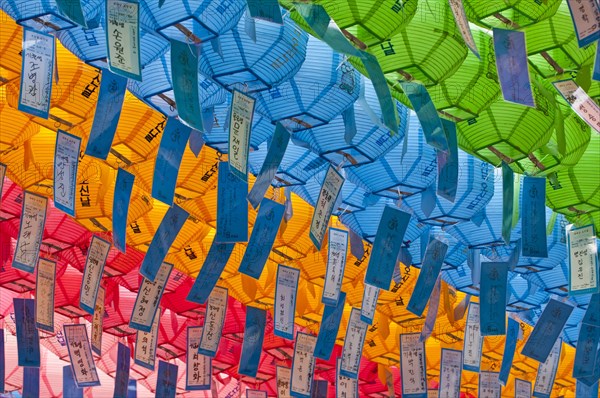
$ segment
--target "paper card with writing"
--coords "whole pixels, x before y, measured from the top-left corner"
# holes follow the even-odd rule
[[[250,135],[254,111],[255,99],[237,90],[234,90],[231,105],[231,112],[229,130],[229,142],[228,153],[229,169],[232,174],[244,181],[247,181],[248,167],[248,157],[250,141]]]
[[[426,362],[425,342],[420,340],[420,333],[415,333],[411,334],[400,334],[400,365],[402,385],[402,397],[413,398],[427,398],[427,385]]]
[[[594,293],[598,293],[600,288],[598,281],[598,276],[599,266],[596,239],[594,225],[589,225],[579,228],[567,227],[567,241],[569,256],[569,295],[580,295]]]
[[[152,190],[152,197],[157,199],[169,205],[173,205],[173,197],[174,197],[179,168],[191,131],[190,127],[186,126],[176,119],[171,116],[167,121],[161,140],[155,164],[154,170]]]
[[[51,332],[54,332],[54,305],[56,274],[56,262],[46,259],[40,258],[38,263],[36,279],[35,306],[35,316],[37,328]]]
[[[71,365],[67,365],[63,367],[63,398],[84,398],[84,389],[79,387],[76,382],[73,374],[73,370]]]
[[[356,379],[358,378],[358,372],[360,368],[360,362],[362,358],[362,353],[367,330],[368,324],[362,321],[360,315],[360,309],[352,308],[346,331],[342,353],[342,360],[340,369],[340,373],[345,376]]]
[[[421,316],[428,302],[441,270],[448,247],[446,244],[436,239],[432,239],[427,246],[423,260],[422,266],[414,289],[406,309],[418,316]]]
[[[515,186],[514,179],[514,173],[510,167],[504,162],[502,162],[502,196],[503,200],[502,217],[502,236],[506,244],[509,244],[511,240],[511,234],[513,226],[514,202],[514,190]]]
[[[123,253],[126,253],[126,234],[129,206],[133,187],[136,176],[119,167],[115,187],[113,205],[113,246]]]
[[[584,47],[600,38],[600,5],[594,0],[567,0],[573,22],[579,45],[579,47]]]
[[[248,187],[248,183],[238,178],[231,173],[228,162],[220,162],[219,165],[217,190],[218,190],[217,204],[217,213],[215,241],[221,243],[248,242],[248,204],[247,199]]]
[[[58,7],[61,13],[65,15],[69,20],[85,28],[89,28],[84,16],[82,7],[81,0],[56,0],[56,4]]]
[[[73,217],[75,216],[75,196],[79,159],[79,155],[81,143],[81,138],[58,129],[55,147],[54,170],[54,182],[53,197],[55,207],[60,210]]]
[[[128,346],[118,342],[117,359],[117,364],[115,377],[114,398],[127,398],[128,393],[128,389],[130,368],[130,349]]]
[[[213,240],[207,256],[201,269],[186,299],[191,302],[200,304],[204,304],[209,297],[221,275],[230,257],[236,243],[218,243]]]
[[[580,378],[593,376],[596,359],[596,353],[598,345],[600,341],[600,328],[593,325],[583,323],[581,324],[577,341],[576,351],[573,368],[573,378]]]
[[[442,348],[440,368],[440,381],[438,390],[440,398],[459,398],[460,394],[462,367],[463,360],[461,351]]]
[[[270,253],[278,232],[285,210],[285,205],[263,197],[259,209],[247,247],[238,270],[242,273],[258,280],[263,270]]]
[[[128,386],[128,393],[127,398],[137,398],[137,381],[134,379],[129,379]],[[66,398],[68,397],[64,397],[62,398]]]
[[[335,307],[328,306],[324,306],[324,310],[314,351],[314,357],[329,360],[334,347],[344,309],[346,294],[345,292],[341,292],[339,299]]]
[[[570,105],[571,107],[578,116],[595,130],[600,133],[600,107],[589,96],[573,79],[552,82],[556,89]]]
[[[504,100],[535,108],[535,103],[532,91],[529,73],[528,64],[527,52],[525,40],[525,33],[520,31],[494,28],[493,32],[494,48],[496,56],[496,66]]]
[[[399,250],[403,242],[403,238],[409,223],[411,215],[391,206],[386,206],[379,223],[370,258],[364,282],[370,285],[381,289],[388,290],[396,264]]]
[[[177,382],[178,370],[178,366],[164,361],[159,361],[157,382],[156,385],[156,397],[167,398],[176,398]]]
[[[24,193],[19,232],[13,258],[12,267],[26,272],[33,273],[39,257],[39,253],[43,235],[46,216],[47,205],[48,199],[33,193],[26,191]]]
[[[240,358],[240,364],[238,368],[238,374],[245,375],[251,377],[256,377],[260,360],[265,332],[266,320],[266,310],[248,306],[246,309],[246,317],[242,350]]]
[[[346,264],[346,260],[348,241],[348,232],[340,229],[330,228],[328,238],[328,256],[324,287],[321,301],[326,305],[332,306],[336,306],[340,293]]]
[[[146,332],[150,332],[163,294],[170,275],[174,265],[166,262],[161,266],[154,282],[144,278],[141,284],[137,295],[135,304],[130,319],[129,326],[134,329]]]
[[[594,372],[593,376],[589,377],[582,377],[577,380],[589,386],[594,386],[592,385],[597,384],[598,380],[600,380],[600,348],[596,354],[596,362],[594,366]]]
[[[328,384],[327,380],[313,380],[313,383],[311,389],[311,398],[327,398],[328,388]]]
[[[98,355],[101,355],[102,340],[103,332],[103,321],[105,313],[105,288],[100,286],[98,290],[95,307],[92,319],[91,340],[91,345],[92,351]]]
[[[553,345],[557,340],[573,309],[571,305],[552,299],[551,298],[541,315],[520,354],[527,356],[540,362],[545,362],[552,349]]]
[[[550,398],[553,387],[557,369],[560,360],[562,345],[562,339],[557,339],[551,349],[546,361],[540,363],[539,365],[534,387],[533,396],[541,398]]]
[[[506,333],[506,313],[507,291],[508,263],[490,262],[483,262],[481,266],[480,321],[480,332],[482,336],[503,335]]]
[[[524,379],[515,378],[515,398],[531,398],[532,391],[531,390],[531,383],[530,381],[522,380]]]
[[[198,353],[199,346],[203,331],[203,327],[187,327],[187,349],[186,372],[186,390],[211,390],[212,368],[212,358]]]
[[[465,328],[465,333],[463,351],[463,369],[474,372],[479,372],[481,360],[482,347],[483,343],[483,338],[480,333],[480,307],[478,303],[470,302],[468,308],[467,322]]]
[[[277,272],[277,278],[275,294],[274,321],[274,335],[290,340],[294,340],[294,327],[296,302],[298,285],[300,270],[279,264]]]
[[[313,378],[314,378],[315,359],[313,354],[316,343],[316,337],[307,333],[297,332],[296,339],[294,346],[294,355],[292,360],[291,381],[290,393],[294,397],[309,398],[311,394]]]
[[[276,369],[277,398],[291,398],[290,392],[291,376],[291,369],[286,367],[281,366],[277,366]]]
[[[6,175],[7,167],[5,164],[1,163],[0,164],[0,206],[2,203],[2,192],[4,183],[4,179]]]
[[[501,365],[500,372],[498,377],[501,384],[506,386],[510,373],[512,366],[513,361],[520,330],[520,323],[511,317],[508,317],[508,326],[506,336],[504,352],[503,352]]]
[[[199,47],[185,42],[174,40],[170,40],[171,46],[170,60],[171,64],[171,76],[173,83],[173,90],[179,118],[192,128],[201,131],[205,131],[203,113],[200,107],[199,86],[198,77]]]
[[[480,398],[501,398],[501,386],[498,379],[498,372],[490,372],[482,371],[479,375],[479,386],[478,390]]]
[[[437,151],[437,160],[438,174],[436,195],[454,203],[456,196],[458,183],[459,169],[459,157],[456,127],[455,123],[442,118],[442,123],[446,136],[448,144],[448,151]],[[462,1],[460,0],[451,0],[454,1]]]
[[[103,68],[101,77],[100,88],[92,126],[87,144],[85,150],[85,154],[94,157],[104,160],[108,157],[117,128],[125,95],[128,80],[124,77],[113,73]]]
[[[438,398],[440,397],[439,392],[439,390],[435,389],[432,389],[428,390],[428,398]]]
[[[596,293],[591,296],[588,307],[584,315],[582,323],[593,325],[600,328],[600,293]]]
[[[17,343],[18,361],[18,366],[35,367],[40,367],[40,343],[39,334],[35,320],[35,304],[33,299],[29,299],[13,298],[13,304],[15,319]]]
[[[161,314],[161,310],[159,306],[150,332],[145,332],[138,330],[136,334],[136,341],[134,353],[134,362],[138,365],[150,370],[154,372],[156,356],[156,351],[160,321]]]
[[[576,382],[576,389],[575,396],[577,397],[598,398],[599,394],[599,383],[597,380],[591,387],[582,382],[578,380]]]
[[[31,397],[40,397],[40,367],[23,367],[23,393],[22,397],[26,398]]]
[[[521,214],[522,220],[521,247],[522,255],[528,257],[535,257],[548,258],[546,234],[546,216],[545,197],[546,179],[535,177],[524,177],[523,182],[522,207]]]
[[[248,389],[246,391],[246,398],[266,398],[269,396],[268,395],[267,391]]]
[[[283,23],[280,6],[276,0],[247,0],[248,7],[251,17],[254,18],[264,20],[282,25]]]
[[[94,235],[91,240],[88,250],[86,262],[80,293],[80,308],[93,315],[96,303],[98,291],[107,257],[110,251],[111,244],[107,241],[95,235]]]
[[[358,380],[351,378],[345,376],[340,373],[341,359],[342,358],[338,358],[336,362],[336,397],[359,398],[358,387]]]
[[[175,203],[167,212],[163,218],[151,242],[140,268],[140,274],[151,281],[154,281],[159,270],[172,244],[189,216],[189,213]]]
[[[6,377],[5,376],[6,372],[5,359],[5,348],[4,333],[4,329],[0,329],[0,391],[5,391],[5,381]]]
[[[100,385],[100,381],[96,369],[87,333],[87,329],[85,324],[74,324],[70,325],[64,325],[63,328],[71,364],[78,387],[90,387]]]
[[[331,215],[340,192],[345,180],[343,176],[332,166],[330,165],[325,176],[314,210],[309,233],[310,238],[319,251],[325,236]]]
[[[206,316],[198,349],[198,353],[210,357],[215,357],[222,334],[222,331],[226,314],[228,297],[228,289],[222,287],[216,286],[210,294],[206,308]]]
[[[112,71],[125,77],[140,81],[142,80],[141,71],[141,55],[140,38],[139,15],[139,6],[138,1],[132,0],[107,0],[106,7],[106,15],[107,51],[109,58],[109,66]]]
[[[467,46],[477,58],[481,58],[472,35],[466,15],[462,0],[449,0],[449,4],[453,14],[457,27],[459,30],[464,41]]]
[[[51,35],[27,28],[23,29],[22,62],[22,69],[19,96],[18,110],[19,110],[48,120],[51,95],[53,81],[55,56],[55,37]]]
[[[370,285],[364,282],[364,288],[362,301],[361,308],[361,320],[366,323],[371,324],[373,323],[378,298],[380,290],[379,288]]]

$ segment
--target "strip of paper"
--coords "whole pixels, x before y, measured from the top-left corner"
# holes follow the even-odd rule
[[[553,340],[554,343],[546,360],[540,363],[538,370],[533,393],[533,397],[544,398],[550,398],[553,387],[557,369],[560,360],[562,345],[562,339]]]
[[[454,202],[456,195],[458,182],[459,168],[458,149],[456,128],[455,123],[442,118],[442,125],[444,129],[448,144],[448,151],[437,151],[437,164],[438,168],[437,191],[437,195],[444,198],[450,202]],[[451,4],[454,1],[460,2],[462,0],[450,0]]]
[[[545,198],[546,178],[525,177],[523,181],[522,208],[522,213],[521,252],[523,256],[547,258],[548,256],[546,233],[546,215]]]
[[[291,383],[290,392],[293,397],[309,398],[311,394],[312,384],[314,376],[315,360],[313,354],[315,347],[317,338],[309,334],[298,332],[296,336],[296,340],[294,346],[294,355],[292,360]]]
[[[0,206],[2,203],[2,193],[4,181],[4,179],[6,175],[7,167],[5,164],[1,163],[0,164]]]
[[[593,325],[582,323],[580,329],[577,341],[576,351],[573,368],[573,378],[580,378],[593,376],[596,359],[597,348],[600,341],[600,328]]]
[[[203,265],[186,299],[189,301],[200,304],[204,304],[212,292],[228,261],[235,245],[234,243],[218,243],[213,240],[211,247]]]
[[[355,398],[359,398],[358,389],[358,380],[351,378],[345,376],[340,373],[341,362],[341,358],[337,358],[336,365],[336,397]]]
[[[440,380],[438,392],[439,392],[438,396],[444,398],[460,398],[461,375],[462,375],[461,363],[463,363],[462,352],[458,350],[454,350],[442,348],[440,367]]]
[[[589,225],[579,228],[567,227],[567,241],[569,257],[569,295],[580,295],[600,292],[599,291],[598,275],[599,267],[595,230],[594,225]]]
[[[177,382],[178,370],[178,366],[164,361],[159,361],[157,380],[156,387],[156,397],[167,398],[176,398]]]
[[[106,260],[110,251],[111,244],[107,241],[95,235],[93,235],[91,240],[87,256],[85,268],[80,291],[80,300],[79,307],[93,316],[97,298],[98,290],[101,281]]]
[[[36,279],[35,304],[35,310],[36,328],[50,332],[54,332],[54,305],[56,274],[56,262],[46,259],[40,258],[38,263]]]
[[[92,319],[91,340],[91,345],[92,351],[98,355],[101,355],[102,340],[103,332],[103,321],[105,313],[105,288],[100,286],[97,295],[95,308]]]
[[[485,262],[481,264],[481,282],[480,305],[480,332],[482,336],[503,335],[506,333],[506,313],[507,291],[508,263],[490,262]]]
[[[134,363],[149,370],[154,371],[155,365],[159,326],[160,324],[161,310],[159,307],[150,332],[137,331],[136,336],[136,341],[134,353]]]
[[[75,196],[81,139],[59,129],[56,138],[54,165],[54,182],[53,197],[55,207],[60,210],[73,217],[75,216]]]
[[[40,367],[41,363],[40,354],[40,342],[39,335],[35,320],[35,304],[33,299],[29,299],[13,298],[13,305],[15,318],[18,358],[18,366],[35,367]]]
[[[119,167],[118,171],[115,186],[113,205],[113,246],[123,253],[126,253],[126,232],[131,195],[135,179],[136,176]]]
[[[73,373],[78,386],[81,387],[90,387],[100,385],[100,381],[97,372],[87,333],[87,329],[85,324],[72,324],[63,326],[66,341]]]
[[[364,282],[372,286],[387,290],[389,289],[393,273],[397,263],[398,253],[403,242],[403,238],[411,218],[410,214],[390,206],[386,206],[379,223],[368,266],[366,273]]]
[[[12,267],[32,274],[38,261],[43,234],[46,216],[47,203],[48,199],[42,196],[26,191],[24,193],[19,232],[13,258]]]
[[[211,390],[212,368],[212,358],[198,353],[200,342],[203,335],[203,327],[187,327],[187,349],[186,372],[186,390]]]
[[[348,242],[348,232],[340,229],[330,228],[328,238],[328,253],[327,264],[324,287],[321,302],[330,306],[336,306],[341,290],[346,263],[346,259]]]
[[[139,6],[138,1],[132,0],[107,0],[106,7],[106,18],[107,50],[109,57],[109,66],[112,71],[125,77],[140,81],[142,80],[141,69],[141,56],[140,37],[139,14]]]
[[[516,346],[520,330],[520,324],[510,316],[508,319],[508,326],[506,335],[506,339],[499,376],[498,375],[499,381],[502,385],[506,386],[512,365],[516,348]]]
[[[130,348],[126,345],[119,342],[118,344],[117,357],[117,364],[115,377],[114,398],[127,398],[128,394],[128,390],[130,367]]]
[[[438,313],[440,299],[441,287],[441,277],[438,277],[436,282],[431,296],[429,302],[429,306],[427,314],[423,328],[420,334],[421,341],[426,341],[430,336],[433,331],[434,325],[435,325]]]
[[[583,323],[593,325],[600,328],[600,293],[596,293],[591,296],[588,307],[584,315]]]
[[[368,324],[362,321],[360,315],[360,310],[356,308],[352,308],[347,327],[342,352],[342,360],[340,368],[340,373],[347,377],[357,379],[361,361],[363,348],[367,330]]]
[[[83,388],[78,387],[73,374],[73,370],[71,365],[67,365],[63,367],[63,398],[84,398],[83,392],[84,392]]]
[[[418,316],[421,316],[428,302],[432,292],[441,270],[448,246],[442,242],[436,239],[432,239],[427,246],[422,265],[416,284],[406,309]]]
[[[506,163],[502,162],[502,174],[503,196],[502,223],[502,236],[506,244],[510,244],[510,238],[513,225],[514,197],[514,173]]]
[[[578,380],[576,382],[576,389],[575,396],[577,397],[598,398],[599,387],[599,383],[597,380],[591,387],[582,382]]]
[[[266,398],[269,396],[268,395],[267,391],[259,390],[247,389],[246,392],[246,398]]]
[[[480,368],[483,339],[480,333],[480,308],[478,303],[470,302],[468,308],[468,312],[466,324],[463,351],[463,369],[474,372],[479,372]]]
[[[286,206],[264,197],[261,202],[254,226],[245,252],[238,270],[242,273],[258,280],[261,275],[277,235],[283,216]]]
[[[246,198],[248,191],[248,183],[236,177],[230,170],[228,162],[219,162],[218,181],[217,215],[215,241],[220,243],[243,242],[248,242],[248,203]]]
[[[578,116],[600,134],[600,108],[589,96],[573,79],[552,82],[556,89],[571,106],[573,110]]]
[[[171,54],[170,58],[171,66],[171,76],[173,83],[173,90],[179,118],[191,127],[200,131],[204,131],[202,111],[200,105],[198,74],[199,53],[198,46],[184,42],[175,40],[170,40],[171,46]]]
[[[150,332],[166,285],[173,268],[173,264],[164,262],[161,267],[154,282],[144,278],[141,284],[137,295],[135,304],[130,319],[129,326],[134,329],[146,332]]]
[[[222,331],[226,314],[228,297],[228,289],[222,287],[216,286],[210,294],[206,308],[206,316],[198,349],[198,353],[210,357],[215,357],[219,344],[222,335]]]
[[[594,372],[593,376],[589,377],[584,377],[577,379],[586,385],[590,386],[594,385],[600,378],[600,349],[599,349],[596,355],[596,362],[594,368]]]
[[[137,398],[137,381],[134,379],[130,379],[128,383],[128,393],[127,398]]]
[[[531,398],[531,383],[530,381],[522,380],[524,379],[515,378],[515,398]]]
[[[294,340],[294,327],[296,302],[298,285],[301,270],[278,264],[277,277],[275,294],[274,321],[274,335],[290,340]]]
[[[40,367],[23,367],[23,384],[22,397],[25,398],[40,398]]]
[[[527,53],[524,32],[506,29],[494,28],[493,32],[494,48],[496,56],[496,66],[504,100],[511,102],[520,104],[531,107],[535,107],[535,102],[533,96],[529,74]]]
[[[238,370],[239,374],[251,377],[256,377],[261,354],[265,331],[266,321],[266,310],[248,306],[246,309],[246,318],[240,363]]]
[[[103,69],[102,74],[99,93],[92,126],[87,144],[85,150],[85,154],[99,159],[106,160],[109,154],[117,128],[125,95],[128,80],[125,77],[111,73],[108,69]]]
[[[242,180],[247,182],[248,178],[248,159],[250,140],[250,136],[254,111],[255,99],[237,90],[233,90],[231,106],[231,112],[229,128],[229,140],[228,153],[229,169],[231,173]]]
[[[521,354],[527,356],[540,362],[545,362],[554,344],[557,340],[573,309],[572,306],[553,299],[550,299],[523,348]]]
[[[291,380],[291,369],[286,367],[281,366],[277,366],[276,369],[277,396],[279,398],[291,398],[290,390]]]
[[[425,342],[420,340],[420,333],[415,333],[411,334],[400,334],[400,368],[402,384],[402,397],[411,398],[427,398],[427,385],[426,362]]]
[[[600,39],[600,5],[594,0],[567,0],[567,1],[577,36],[579,47],[584,47],[597,40]]]
[[[327,361],[329,360],[334,347],[344,309],[346,294],[345,292],[341,292],[339,299],[335,307],[325,306],[324,309],[314,350],[314,356]]]
[[[343,176],[331,165],[330,165],[326,174],[315,206],[310,228],[309,235],[314,245],[320,250],[326,233],[329,221],[338,197],[345,180]]]
[[[191,128],[183,124],[174,118],[168,118],[166,125],[164,129],[155,163],[152,190],[152,197],[161,201],[171,206],[173,202],[178,174],[182,158],[191,132]]]
[[[313,380],[313,383],[311,389],[311,398],[327,398],[328,387],[328,383],[327,380]]]
[[[33,30],[28,28],[23,28],[22,61],[22,67],[18,108],[19,110],[44,119],[48,119],[49,115],[50,103],[53,81],[55,54],[55,40],[54,36]]]
[[[593,72],[592,78],[597,81],[600,81],[600,46],[597,46]]]
[[[498,372],[481,371],[479,375],[479,385],[478,387],[479,397],[484,398],[501,398],[501,386],[498,379]]]
[[[88,27],[83,11],[81,4],[81,0],[56,0],[56,4],[62,14],[67,15],[68,19],[85,28]]]
[[[6,370],[5,357],[5,350],[4,333],[4,329],[0,327],[0,391],[5,391]]]
[[[458,28],[464,41],[467,46],[477,58],[481,58],[479,53],[475,42],[473,38],[471,30],[466,15],[462,0],[449,0],[449,4],[454,16],[455,21]]]
[[[279,24],[283,24],[283,21],[279,4],[278,4],[277,0],[248,0],[247,2],[249,11],[252,18],[260,19]]]
[[[154,281],[159,270],[173,242],[179,233],[190,214],[175,203],[167,212],[163,218],[151,242],[140,268],[140,274],[151,281]]]

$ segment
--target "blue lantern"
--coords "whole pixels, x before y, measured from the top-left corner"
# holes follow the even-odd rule
[[[472,272],[466,261],[459,266],[442,271],[441,276],[443,281],[454,287],[458,290],[465,293],[475,296],[479,296],[479,288],[474,286],[472,280]]]
[[[540,307],[544,303],[548,301],[549,297],[548,293],[530,282],[521,275],[520,274],[509,271],[508,278],[508,296],[507,311],[518,312]]]
[[[160,1],[140,1],[140,23],[146,30],[158,32],[166,38],[198,44],[211,40],[226,32],[236,25],[246,8],[246,1],[242,0],[168,0],[159,5]]]
[[[410,264],[418,268],[421,268],[423,257],[428,243],[431,238],[434,238],[448,245],[448,249],[443,263],[442,270],[446,270],[459,267],[467,260],[468,252],[468,247],[461,243],[438,227],[428,227],[428,230],[421,235],[420,238],[406,245],[412,261]]]
[[[359,99],[354,104],[354,120],[356,128],[356,134],[352,137],[347,138],[344,133],[349,122],[343,115],[338,116],[330,122],[322,126],[294,133],[294,140],[303,142],[313,151],[326,158],[334,164],[338,165],[344,162],[348,166],[354,166],[372,162],[384,155],[401,142],[405,135],[408,124],[408,108],[396,100],[396,106],[399,116],[398,134],[392,135],[384,123],[378,99],[371,81],[363,78],[364,84]],[[303,71],[303,67],[297,76]]]
[[[309,129],[326,124],[352,105],[359,95],[361,86],[361,74],[344,59],[343,55],[333,51],[330,46],[311,36],[308,41],[305,60],[298,72],[291,78],[277,86],[256,94],[256,110],[274,122],[279,122],[292,132]],[[340,135],[343,130],[335,132]]]
[[[422,129],[415,114],[411,112],[409,119],[408,130],[404,139],[407,139],[407,151],[403,156],[403,144],[397,145],[383,157],[373,162],[359,166],[346,168],[348,179],[367,191],[387,198],[398,199],[424,190],[434,182],[437,174],[437,156],[435,150],[426,143]]]
[[[202,74],[213,79],[230,90],[236,88],[245,91],[253,92],[267,89],[280,84],[294,75],[300,68],[305,58],[306,53],[307,35],[288,17],[284,17],[284,24],[280,25],[261,20],[255,20],[246,14],[234,28],[219,36],[218,40],[202,46],[200,54],[200,70]],[[248,26],[254,28],[249,31]]]
[[[49,32],[58,31],[75,27],[77,25],[61,12],[55,0],[0,0],[0,8],[19,24],[43,32]],[[101,13],[104,8],[105,1],[101,0],[85,0],[81,4],[83,16],[90,29],[98,26]]]
[[[544,270],[523,274],[523,277],[540,288],[545,290],[550,293],[562,296],[566,296],[568,293],[568,272],[569,272],[567,260],[563,259],[558,266],[551,269]]]

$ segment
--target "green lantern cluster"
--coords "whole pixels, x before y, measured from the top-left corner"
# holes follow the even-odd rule
[[[481,26],[489,28],[497,27],[502,28],[516,28],[524,27],[549,18],[554,15],[563,0],[463,0],[464,9],[468,19],[472,22]]]

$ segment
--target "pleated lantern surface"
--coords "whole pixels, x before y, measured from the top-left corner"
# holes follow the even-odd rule
[[[22,27],[16,24],[4,11],[0,10],[0,21],[3,21],[0,25],[0,42],[4,45],[0,50],[0,86],[4,85],[10,81],[21,76],[22,60],[19,55],[22,50]]]
[[[60,10],[55,0],[2,0],[0,3],[0,8],[19,24],[43,32],[49,32],[58,31],[78,26],[64,14]],[[104,7],[104,2],[101,0],[86,0],[81,2],[81,8],[88,27],[91,28],[98,26],[100,19],[100,14]]]
[[[548,0],[544,1],[524,0],[491,0],[487,1],[469,0],[464,0],[463,3],[467,18],[472,22],[484,27],[491,28],[495,27],[516,29],[527,26],[551,17],[557,10],[561,4],[561,0]]]

